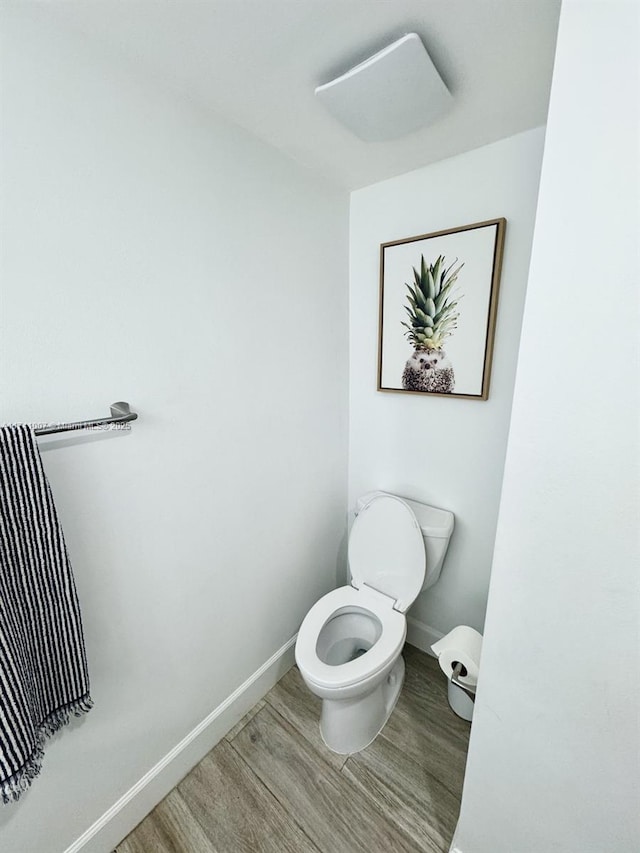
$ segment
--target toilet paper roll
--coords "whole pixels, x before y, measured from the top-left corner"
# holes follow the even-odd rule
[[[458,677],[461,683],[471,686],[476,686],[477,682],[481,655],[482,641],[482,635],[473,628],[466,626],[457,626],[440,640],[431,646],[433,652],[437,655],[440,666],[445,675],[450,679],[456,662],[462,663],[467,671],[467,675]]]

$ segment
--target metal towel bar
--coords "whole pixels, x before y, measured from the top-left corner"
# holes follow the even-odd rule
[[[116,402],[110,406],[111,416],[105,418],[90,420],[48,425],[44,427],[35,429],[35,434],[39,436],[65,432],[128,422],[138,419],[138,414],[132,411],[128,402]]]

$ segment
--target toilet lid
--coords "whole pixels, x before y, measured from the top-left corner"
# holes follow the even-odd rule
[[[405,613],[421,590],[424,582],[426,563],[425,545],[421,529],[411,508],[400,498],[390,495],[381,495],[373,498],[361,511],[355,519],[349,539],[348,554],[353,586],[359,588],[363,583],[396,600],[395,609]]]

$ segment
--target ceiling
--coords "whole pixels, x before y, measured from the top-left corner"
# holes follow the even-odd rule
[[[561,0],[244,0],[55,0],[49,5],[72,26],[126,58],[146,75],[238,124],[291,157],[346,188],[358,188],[545,123]],[[314,95],[314,87],[329,80],[411,30],[419,34],[453,96],[453,108],[430,127],[399,140],[382,143],[364,143],[337,124]]]

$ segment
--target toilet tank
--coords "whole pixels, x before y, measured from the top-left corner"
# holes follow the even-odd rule
[[[454,516],[452,512],[438,508],[397,495],[406,502],[413,512],[422,530],[425,544],[426,556],[426,568],[425,579],[422,591],[434,585],[439,578],[454,526]],[[371,499],[379,495],[392,494],[384,491],[372,491],[361,496],[356,503],[356,516]]]

